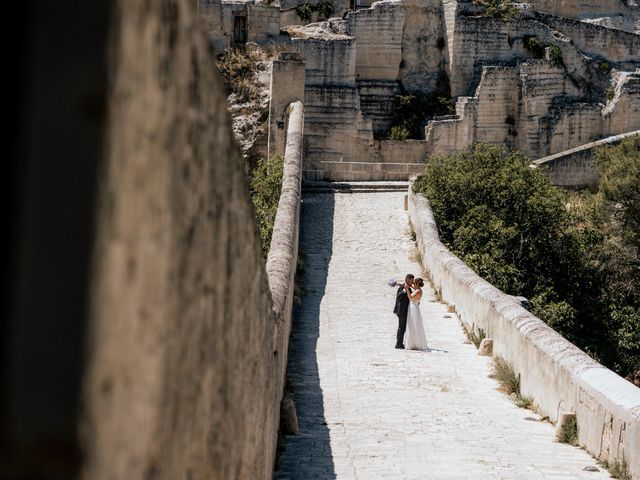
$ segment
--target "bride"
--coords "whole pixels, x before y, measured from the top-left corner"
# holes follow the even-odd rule
[[[421,314],[419,304],[423,294],[422,289],[424,282],[421,278],[416,278],[413,283],[415,289],[412,293],[411,289],[407,292],[410,302],[407,318],[407,326],[404,338],[404,344],[406,349],[420,350],[425,351],[428,347]]]

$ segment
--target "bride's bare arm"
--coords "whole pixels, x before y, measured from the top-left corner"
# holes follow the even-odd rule
[[[422,296],[422,291],[423,290],[419,289],[412,293],[409,290],[407,293],[408,297],[409,295],[410,300],[419,301],[421,301],[420,300]]]

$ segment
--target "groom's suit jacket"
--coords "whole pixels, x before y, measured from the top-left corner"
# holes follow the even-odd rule
[[[400,317],[407,317],[408,309],[410,301],[406,292],[404,292],[404,284],[398,288],[396,297],[396,301],[393,313]]]

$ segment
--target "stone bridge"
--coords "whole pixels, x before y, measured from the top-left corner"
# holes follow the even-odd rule
[[[553,421],[561,410],[575,411],[584,448],[605,461],[626,457],[633,479],[640,478],[639,390],[585,358],[451,258],[432,238],[434,226],[409,203],[420,253],[444,299],[455,306],[455,312],[429,292],[422,305],[431,351],[422,353],[393,350],[395,326],[388,277],[421,272],[403,204],[404,191],[383,192],[344,184],[342,193],[308,192],[300,203],[302,124],[318,113],[318,103],[309,102],[299,75],[277,84],[284,94],[270,105],[270,147],[285,154],[284,181],[269,258],[265,264],[248,190],[244,162],[234,141],[223,89],[192,2],[100,1],[70,5],[36,2],[36,8],[23,8],[15,22],[26,27],[16,50],[25,57],[9,80],[17,100],[11,125],[10,208],[8,316],[3,324],[0,478],[154,479],[266,479],[272,477],[287,364],[297,399],[300,433],[288,438],[275,474],[277,478],[607,478],[586,451],[553,442],[554,428],[537,414],[516,408],[489,377],[489,361],[466,342],[457,319],[483,327],[494,338],[494,347],[521,372],[523,389]],[[292,324],[291,310],[299,231],[306,265],[304,298]],[[285,57],[276,67],[284,80],[301,67],[297,57]],[[351,149],[361,148],[352,136],[337,139]],[[564,346],[551,356],[545,345]],[[336,128],[354,123],[348,115]],[[355,102],[357,85],[348,87]],[[287,362],[291,326],[291,361]],[[328,47],[322,39],[312,45]]]
[[[276,479],[316,478],[321,479],[425,478],[444,479],[588,479],[611,478],[587,451],[554,441],[555,429],[546,419],[530,410],[518,408],[493,379],[490,358],[481,356],[466,338],[456,313],[429,288],[421,306],[430,349],[427,353],[394,349],[397,320],[391,311],[396,291],[386,285],[390,277],[402,278],[407,271],[424,277],[407,213],[403,207],[404,191],[367,191],[362,184],[350,190],[343,183],[341,190],[308,192],[303,196],[300,247],[305,257],[304,295],[293,321],[288,372],[293,387],[300,429],[299,434],[288,437],[274,475]],[[638,445],[633,423],[627,426],[627,447],[632,450]],[[637,388],[630,395],[640,405]]]

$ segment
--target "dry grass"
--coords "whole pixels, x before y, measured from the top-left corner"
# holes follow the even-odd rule
[[[509,395],[514,393],[520,396],[520,377],[516,373],[511,365],[498,354],[494,359],[493,365],[495,378],[497,379],[500,384],[503,391]]]

